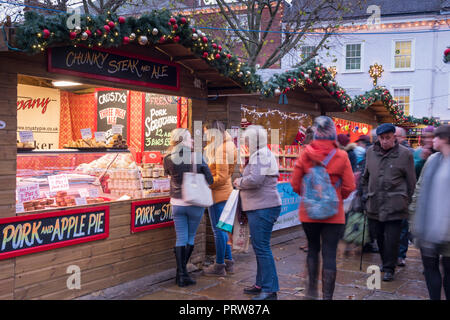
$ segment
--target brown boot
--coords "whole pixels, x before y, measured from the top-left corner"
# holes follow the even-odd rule
[[[203,275],[208,276],[226,276],[226,269],[225,271],[226,264],[220,264],[214,263],[208,267],[203,269]]]
[[[226,264],[225,270],[227,274],[234,274],[234,262],[233,260],[229,260],[225,259],[225,266]]]

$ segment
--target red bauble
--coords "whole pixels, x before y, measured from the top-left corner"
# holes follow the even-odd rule
[[[125,23],[125,21],[126,21],[124,17],[122,17],[122,16],[118,18],[118,22],[121,24]]]
[[[89,30],[84,31],[87,33],[89,37],[92,35],[92,32]]]
[[[295,79],[294,77],[293,82],[296,83],[297,81],[296,77]]]
[[[172,18],[169,20],[170,24],[174,25],[175,23],[176,25],[176,19],[174,18]]]
[[[203,57],[206,59],[208,56],[208,52],[205,51],[203,54]]]
[[[173,42],[179,42],[180,41],[180,37],[179,36],[175,36],[173,40],[175,41]]]
[[[181,25],[182,24],[186,24],[187,21],[186,18],[182,17],[180,20]]]
[[[71,40],[74,40],[75,39],[77,34],[75,33],[77,32],[70,32],[69,36]]]
[[[101,36],[102,35],[102,31],[99,29],[97,29],[96,32],[98,36]]]
[[[445,56],[450,55],[450,48],[447,48],[444,52],[444,54]]]
[[[45,39],[49,38],[50,34],[50,31],[48,29],[44,29],[43,32],[43,38]]]
[[[174,24],[173,27],[174,30],[177,30],[178,29],[178,25],[176,24]]]
[[[161,38],[160,36],[159,43],[164,43],[166,39],[165,38],[163,35]]]
[[[232,57],[231,54],[227,54],[227,58],[230,59]]]
[[[212,44],[213,49],[216,49],[217,48],[217,44],[215,43]]]
[[[292,80],[293,79],[289,78],[287,80],[290,84]]]
[[[220,51],[222,50],[222,46],[219,45],[218,48],[219,52]]]
[[[203,37],[202,40],[204,43],[207,43],[208,41],[207,37]]]
[[[106,33],[110,32],[110,27],[108,25],[104,25],[104,27],[102,28],[104,28]]]
[[[124,45],[129,44],[130,40],[130,38],[125,36],[124,38],[123,36],[123,44],[126,44]]]
[[[109,21],[111,22],[108,22],[108,25],[111,29],[115,27],[115,23],[113,21]]]
[[[221,55],[220,54],[216,54],[215,59],[220,59],[221,57]]]
[[[192,28],[192,32],[195,33],[196,31],[196,29],[194,28]]]

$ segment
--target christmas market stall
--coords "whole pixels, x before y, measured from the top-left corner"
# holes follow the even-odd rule
[[[0,251],[0,299],[68,299],[150,275],[156,282],[175,276],[175,261],[173,250],[175,235],[168,194],[169,180],[162,168],[162,158],[167,151],[170,131],[178,126],[192,129],[193,120],[203,120],[208,108],[208,94],[213,87],[238,88],[243,92],[254,91],[258,77],[252,75],[252,81],[239,75],[253,71],[189,24],[188,19],[163,10],[150,13],[139,18],[118,16],[110,13],[100,16],[82,15],[80,25],[67,29],[68,14],[41,15],[29,10],[22,25],[4,27],[4,37],[0,37],[0,143],[0,233],[2,240]],[[203,262],[205,255],[205,222],[199,228],[191,262]],[[81,275],[81,288],[67,286],[71,266],[76,266]]]

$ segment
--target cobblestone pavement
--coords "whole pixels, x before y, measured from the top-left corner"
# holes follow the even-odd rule
[[[367,288],[367,279],[371,275],[365,272],[370,265],[380,265],[379,253],[364,253],[362,271],[360,271],[360,255],[358,250],[345,250],[345,244],[339,244],[337,263],[338,271],[334,296],[334,300],[421,300],[428,299],[428,295],[422,272],[422,264],[420,258],[419,250],[410,245],[406,261],[406,266],[397,268],[394,281],[390,282],[381,282],[381,289],[371,290]],[[176,285],[173,278],[169,280],[147,286],[141,280],[140,285],[131,285],[123,287],[119,290],[106,290],[81,298],[84,299],[122,299],[167,300],[248,300],[250,296],[243,294],[243,288],[254,283],[256,271],[256,261],[251,246],[248,253],[234,254],[235,264],[235,273],[224,277],[207,277],[202,275],[200,269],[191,273],[197,281],[196,285],[181,288]],[[272,245],[273,252],[276,262],[280,288],[278,295],[279,300],[303,300],[307,281],[306,262],[306,252],[300,248],[307,245],[304,237],[289,240],[285,242]],[[321,285],[319,280],[319,290],[321,293]]]

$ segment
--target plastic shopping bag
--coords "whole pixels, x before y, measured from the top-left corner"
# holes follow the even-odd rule
[[[231,233],[233,229],[239,197],[239,190],[233,190],[230,195],[221,214],[217,227],[223,230]]]

